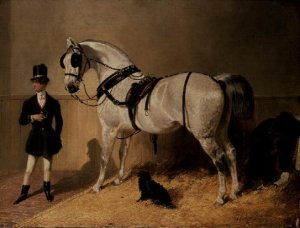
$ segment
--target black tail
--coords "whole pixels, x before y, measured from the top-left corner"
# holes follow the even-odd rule
[[[220,75],[216,77],[215,77],[218,81],[227,95],[231,98],[232,104],[232,108],[233,114],[235,117],[245,119],[252,118],[254,113],[254,100],[253,91],[251,86],[249,83],[243,76],[237,75],[223,74],[225,75]]]

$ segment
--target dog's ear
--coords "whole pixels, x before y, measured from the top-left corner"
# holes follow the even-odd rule
[[[138,177],[139,177],[146,180],[151,180],[151,176],[149,172],[145,170],[142,170],[138,172]]]

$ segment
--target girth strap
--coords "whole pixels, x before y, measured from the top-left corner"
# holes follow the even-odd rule
[[[186,129],[186,119],[185,115],[186,109],[186,90],[187,84],[192,72],[189,72],[185,80],[183,89],[182,104],[183,121],[183,125]]]

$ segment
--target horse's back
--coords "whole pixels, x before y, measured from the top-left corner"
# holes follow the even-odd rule
[[[153,90],[150,96],[149,109],[148,115],[145,115],[145,111],[144,111],[146,98],[140,102],[138,109],[137,120],[138,125],[144,130],[156,133],[168,132],[183,125],[183,101],[184,85],[186,81],[188,73],[183,73],[167,77],[160,80]],[[204,134],[204,132],[210,132],[216,129],[222,115],[224,102],[224,95],[220,86],[217,82],[210,77],[206,75],[198,73],[192,73],[188,81],[187,82],[184,101],[185,103],[187,127],[192,131],[196,131],[200,134]]]

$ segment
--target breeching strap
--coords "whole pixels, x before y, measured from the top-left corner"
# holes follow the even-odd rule
[[[186,90],[187,84],[192,72],[189,72],[185,80],[183,89],[182,104],[183,121],[183,125],[186,129],[186,119],[185,115],[186,109]]]

